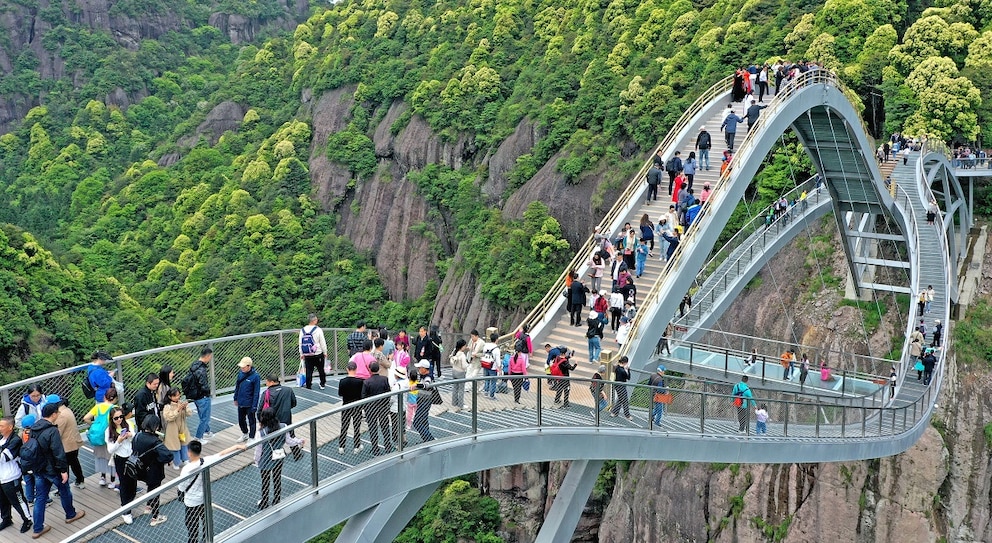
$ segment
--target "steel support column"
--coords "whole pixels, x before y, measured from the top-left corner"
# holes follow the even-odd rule
[[[567,543],[571,541],[582,512],[603,465],[604,460],[578,460],[572,462],[552,505],[537,536],[535,543]]]
[[[336,541],[340,543],[388,543],[393,541],[406,526],[410,520],[421,508],[442,482],[434,482],[406,493],[398,495],[386,500],[381,503],[358,514],[348,520]]]

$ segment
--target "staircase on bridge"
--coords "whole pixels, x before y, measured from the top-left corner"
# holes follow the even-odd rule
[[[572,362],[578,362],[578,367],[572,372],[572,376],[590,378],[599,366],[589,362],[585,322],[591,308],[588,303],[584,308],[581,326],[570,326],[569,315],[563,307],[556,318],[540,335],[534,338],[535,353],[529,369],[531,373],[544,373],[543,344],[548,343],[554,346],[563,345],[575,350],[576,355]],[[722,154],[727,148],[724,136],[719,129],[727,112],[725,108],[720,110],[703,123],[711,136],[713,146],[710,150],[710,169],[698,168],[693,183],[693,189],[697,195],[702,189],[704,183],[708,182],[714,187],[719,179]],[[668,211],[673,198],[667,194],[667,172],[656,201],[644,202],[628,215],[626,220],[636,229],[642,216],[647,213],[653,223],[657,224],[661,216]],[[655,250],[648,259],[643,276],[634,280],[638,291],[638,300],[642,299],[664,270],[665,263],[660,257],[659,244],[656,238]],[[690,152],[694,150],[698,127],[689,131],[689,136],[677,144],[684,161]],[[607,323],[601,343],[604,350],[617,351],[616,335]],[[741,123],[734,143],[740,144],[746,132],[746,125]],[[610,291],[610,278],[607,272],[603,279],[603,289]],[[580,281],[588,287],[588,277],[580,277]],[[735,104],[735,111],[742,116],[740,104]]]

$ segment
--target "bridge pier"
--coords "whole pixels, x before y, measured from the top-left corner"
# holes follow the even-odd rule
[[[585,505],[604,464],[604,460],[577,460],[571,462],[568,472],[536,538],[534,543],[570,543]]]
[[[393,497],[352,517],[346,524],[336,541],[342,543],[390,543],[394,540],[440,485],[439,481]]]

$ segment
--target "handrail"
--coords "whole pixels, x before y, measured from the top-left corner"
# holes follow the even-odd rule
[[[569,382],[574,401],[593,402],[590,387],[627,387],[632,409],[639,417],[621,427],[631,432],[663,432],[669,435],[697,436],[701,434],[732,435],[738,426],[738,416],[728,384],[716,385],[712,391],[705,382],[702,389],[665,387],[672,398],[664,417],[685,422],[689,431],[670,426],[655,427],[649,410],[656,386],[579,378],[542,376],[499,376],[447,381],[437,384],[436,388],[463,387],[469,382],[474,391],[488,382],[530,380],[537,404],[507,408],[491,402],[478,394],[466,394],[473,426],[442,440],[455,440],[513,429],[555,427],[596,429],[616,426],[594,409],[594,415],[574,416],[566,422],[541,419],[560,412],[557,405],[542,406],[541,395],[555,391],[559,383]],[[758,389],[752,389],[753,401],[767,404],[776,415],[774,435],[758,436],[753,434],[751,409],[744,409],[745,432],[754,442],[807,443],[814,439],[821,443],[889,441],[914,431],[928,420],[924,395],[912,403],[894,409],[866,403],[857,404],[781,399]],[[251,442],[251,446],[264,444],[285,434],[295,433],[308,439],[304,454],[310,457],[309,483],[297,491],[286,490],[279,505],[264,511],[252,513],[225,529],[208,522],[213,531],[207,534],[207,540],[223,542],[284,507],[319,493],[332,482],[348,476],[355,471],[378,462],[395,462],[414,449],[428,448],[439,441],[402,445],[398,451],[378,456],[341,456],[334,461],[346,468],[321,473],[318,462],[321,433],[333,434],[329,426],[345,410],[363,411],[379,401],[402,406],[405,390],[381,395],[345,405],[338,405],[294,423],[281,430]],[[214,510],[233,510],[246,499],[241,479],[224,493],[225,477],[211,477],[210,473],[235,472],[249,465],[251,461],[243,457],[250,451],[235,451],[198,470],[203,481],[206,514],[212,515]],[[68,538],[65,542],[90,541],[115,528],[120,514],[154,497],[170,499],[173,491],[189,483],[195,472],[168,482],[86,526]],[[533,423],[521,425],[520,418],[506,421],[508,411],[517,411]],[[169,519],[164,529],[183,530],[183,519]],[[390,411],[399,423],[402,411]],[[396,430],[406,434],[402,422]],[[406,438],[400,434],[398,444]]]
[[[722,262],[721,256],[726,255],[724,259],[730,257],[737,248],[746,245],[750,240],[750,236],[761,229],[768,212],[773,209],[772,205],[763,208],[746,223],[722,246],[710,254],[714,255],[705,263],[694,281],[696,285],[702,287],[707,279],[717,270]],[[814,176],[799,184],[783,194],[791,203],[791,197],[808,189],[819,176]],[[781,218],[777,216],[773,222],[777,223]]]
[[[615,203],[599,223],[594,231],[576,252],[571,262],[567,265],[544,297],[520,322],[533,324],[556,303],[564,290],[568,274],[574,271],[581,274],[585,263],[590,257],[593,247],[596,242],[596,230],[603,235],[612,235],[614,222],[624,219],[621,214],[630,201],[638,195],[644,188],[643,180],[653,161],[654,154],[674,144],[678,133],[688,125],[689,121],[716,97],[731,89],[733,77],[727,76],[714,84],[701,94],[690,106],[669,131],[664,140],[656,146],[655,151],[633,177]],[[511,340],[516,330],[501,336],[496,343],[505,344]]]

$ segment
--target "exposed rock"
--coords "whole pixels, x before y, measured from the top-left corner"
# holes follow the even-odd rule
[[[195,146],[201,137],[206,137],[210,145],[215,145],[223,134],[228,131],[237,131],[240,127],[245,114],[245,108],[234,102],[226,101],[218,104],[209,112],[206,118],[196,129],[194,133],[180,138],[177,142],[178,147],[190,148]]]
[[[497,326],[501,333],[508,332],[509,328],[516,325],[527,313],[523,311],[512,312],[496,307],[483,297],[478,288],[478,283],[474,275],[467,270],[459,247],[440,287],[432,321],[443,329],[454,332],[467,333],[474,329],[484,332],[488,326]]]
[[[484,194],[495,200],[500,199],[507,187],[507,174],[516,164],[517,159],[522,155],[530,153],[541,137],[533,122],[528,119],[523,119],[518,125],[513,133],[497,147],[496,151],[486,159],[488,163],[488,177],[482,185],[482,190]]]

